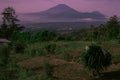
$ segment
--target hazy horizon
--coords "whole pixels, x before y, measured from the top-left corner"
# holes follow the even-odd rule
[[[119,9],[120,5],[119,4],[120,0],[110,0],[112,1],[108,0],[29,0],[31,1],[25,0],[0,0],[0,6],[1,4],[0,11],[1,13],[3,9],[9,6],[11,6],[15,9],[17,13],[25,13],[38,12],[46,10],[50,8],[59,4],[65,4],[73,8],[78,11],[83,12],[89,12],[98,11],[102,13],[106,16],[109,17],[115,15],[116,15],[120,16],[120,14],[118,13],[120,13]]]

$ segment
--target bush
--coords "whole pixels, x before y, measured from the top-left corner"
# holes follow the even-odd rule
[[[33,37],[33,41],[47,41],[54,40],[56,36],[57,35],[53,32],[45,30],[41,30],[41,31],[36,32],[32,35]]]
[[[14,34],[11,36],[11,40],[14,41],[19,41],[26,42],[30,42],[31,38],[31,33],[26,31],[27,32],[16,32],[16,34]]]
[[[26,47],[26,44],[23,42],[18,41],[14,43],[13,44],[13,48],[16,54],[17,53],[23,53]]]
[[[50,43],[52,44],[47,44],[45,47],[46,51],[49,53],[55,53],[56,45],[57,44]]]
[[[103,70],[104,67],[108,67],[111,63],[111,57],[110,53],[105,50],[103,50],[100,46],[93,44],[88,46],[87,46],[85,51],[83,52],[81,56],[81,60],[85,66],[87,68],[91,71],[92,71],[93,76],[98,75],[99,75],[101,70]]]

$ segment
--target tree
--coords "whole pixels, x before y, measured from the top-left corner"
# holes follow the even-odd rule
[[[120,24],[119,19],[115,14],[114,16],[110,18],[106,24],[107,30],[107,35],[109,39],[116,39],[118,37],[120,29]]]
[[[40,30],[42,31],[35,32],[33,35],[34,40],[37,41],[46,41],[53,40],[56,36],[57,35],[53,32],[46,30]]]
[[[6,38],[10,38],[11,36],[17,32],[21,31],[23,28],[23,26],[21,26],[18,24],[16,23],[20,21],[18,20],[17,17],[15,10],[11,7],[8,7],[4,9],[2,14],[3,16],[2,20],[3,20],[0,30],[0,35],[1,33],[0,37]]]
[[[111,63],[111,54],[107,51],[103,49],[99,46],[94,44],[91,45],[87,46],[86,46],[85,50],[81,56],[80,59],[83,63],[86,68],[92,73],[92,76],[99,76],[100,75],[100,71],[102,71],[104,67],[108,67]]]

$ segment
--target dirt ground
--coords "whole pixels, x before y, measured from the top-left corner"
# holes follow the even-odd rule
[[[49,62],[50,64],[55,65],[54,70],[54,74],[53,72],[54,77],[55,77],[59,80],[89,80],[91,79],[86,71],[84,70],[83,65],[75,62],[68,62],[60,59],[56,59],[49,57],[38,57],[36,58],[30,59],[22,61],[17,63],[20,67],[27,69],[31,69],[32,70],[37,74],[42,74],[44,72],[43,67],[43,66],[45,62]],[[120,80],[120,63],[118,64],[112,64],[109,68],[104,71],[104,73],[101,73],[105,76],[101,77],[103,78],[102,80]],[[110,77],[112,76],[112,78],[108,78]],[[99,80],[99,78],[97,79],[95,80]],[[101,80],[102,79],[100,78],[100,80]],[[116,79],[117,78],[119,79]]]
[[[99,78],[96,78],[94,79],[90,77],[89,76],[87,72],[84,68],[84,67],[81,63],[77,63],[77,62],[71,59],[70,61],[66,61],[61,59],[56,58],[54,55],[48,55],[50,56],[45,56],[37,57],[30,59],[29,59],[22,61],[21,61],[16,64],[23,68],[32,70],[37,74],[42,74],[44,72],[43,67],[44,63],[47,62],[50,64],[54,65],[55,66],[54,69],[53,76],[57,78],[57,80],[120,80],[120,62],[118,61],[117,63],[113,62],[113,64],[109,67],[106,69],[101,73],[103,75]],[[112,53],[114,53],[111,55],[116,55],[120,54],[120,45],[105,45],[104,48],[108,50]],[[72,53],[73,58],[77,56],[78,56],[79,52],[75,51],[73,56],[73,54]]]

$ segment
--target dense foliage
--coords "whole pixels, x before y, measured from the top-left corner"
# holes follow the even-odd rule
[[[10,38],[15,41],[28,42],[35,42],[44,41],[48,41],[55,40],[56,36],[56,34],[54,32],[45,30],[41,30],[37,32],[19,32],[15,34]]]
[[[99,74],[100,71],[103,70],[104,67],[108,67],[111,63],[111,54],[105,50],[100,47],[100,46],[93,44],[88,46],[87,46],[85,51],[83,52],[81,56],[81,60],[85,66],[86,67],[91,71],[93,72],[93,75],[98,74]]]

